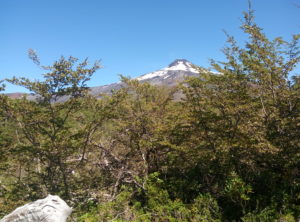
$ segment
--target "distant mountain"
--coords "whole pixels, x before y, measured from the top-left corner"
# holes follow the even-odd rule
[[[188,61],[184,59],[178,59],[173,62],[167,67],[160,70],[143,75],[137,78],[136,79],[142,82],[146,81],[156,85],[173,85],[180,81],[184,80],[185,77],[190,76],[194,76],[199,73],[198,72],[198,71],[193,64]]]
[[[7,93],[6,95],[11,98],[15,99],[20,98],[25,95],[28,95],[25,93],[15,92],[17,93]]]
[[[192,76],[196,76],[199,72],[198,68],[187,60],[183,59],[178,59],[173,61],[170,65],[162,69],[142,75],[136,78],[134,78],[142,82],[149,82],[150,84],[164,86],[174,86],[183,81],[187,77]],[[112,92],[112,90],[117,90],[123,87],[125,85],[121,82],[116,82],[118,83],[114,83],[106,85],[94,87],[91,87],[90,90],[91,95],[95,96],[99,96],[99,94],[108,94]],[[20,98],[27,94],[21,93],[9,93],[8,96],[12,98]],[[67,100],[67,97],[62,97],[56,102],[61,102]],[[34,99],[37,97],[33,95],[29,95],[27,99]]]
[[[149,83],[154,85],[169,86],[174,86],[183,81],[186,77],[191,76],[196,76],[199,72],[196,67],[196,66],[187,60],[183,59],[178,59],[174,61],[169,65],[169,66],[159,70],[142,75],[134,79],[140,80],[138,81],[143,82],[149,82]],[[102,93],[109,93],[113,90],[115,90],[119,89],[123,87],[123,83],[119,82],[102,86],[95,87],[91,87],[90,90],[91,90],[91,94],[96,96]]]

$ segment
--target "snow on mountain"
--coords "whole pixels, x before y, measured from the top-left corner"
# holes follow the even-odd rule
[[[186,77],[191,76],[196,76],[199,72],[194,66],[192,63],[184,59],[178,59],[173,62],[167,67],[141,76],[136,78],[135,79],[142,82],[149,82],[149,83],[154,85],[169,86],[174,86],[185,79]],[[96,96],[100,94],[101,93],[106,93],[110,94],[112,90],[117,90],[125,86],[124,85],[124,84],[120,82],[116,82],[118,83],[109,84],[104,86],[92,87],[91,86],[90,91],[91,95],[95,95]]]
[[[168,78],[170,73],[170,71],[181,71],[193,73],[198,73],[198,72],[193,66],[190,62],[184,59],[178,59],[173,62],[167,67],[160,70],[143,75],[137,78],[136,79],[140,81],[147,80],[158,77],[162,77],[164,79]]]

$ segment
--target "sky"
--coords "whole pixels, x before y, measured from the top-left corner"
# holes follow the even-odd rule
[[[45,71],[35,65],[28,57],[28,50],[33,48],[38,54],[42,65],[50,65],[62,56],[73,56],[81,60],[88,58],[91,64],[97,60],[101,60],[102,68],[95,73],[88,85],[97,86],[119,81],[119,74],[134,77],[163,68],[176,59],[184,58],[197,65],[209,68],[209,59],[225,60],[221,50],[225,46],[226,38],[223,30],[234,36],[243,45],[245,37],[239,28],[243,17],[242,12],[248,9],[248,0],[0,0],[0,79],[15,77],[26,77],[32,80],[42,80],[42,75]],[[300,4],[300,0],[252,0],[252,6],[255,11],[256,21],[270,39],[280,36],[287,40],[291,39],[292,34],[300,33]],[[28,92],[24,89],[8,84],[5,92]]]

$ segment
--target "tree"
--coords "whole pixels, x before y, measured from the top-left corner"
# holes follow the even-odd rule
[[[17,126],[16,131],[18,140],[14,148],[14,158],[18,158],[22,169],[21,179],[27,187],[26,190],[34,196],[43,193],[58,193],[69,200],[72,194],[71,190],[72,182],[71,178],[78,164],[82,162],[88,145],[90,134],[94,129],[87,123],[84,125],[80,125],[76,122],[85,106],[84,98],[88,98],[88,90],[86,83],[100,66],[97,62],[91,67],[87,67],[88,60],[78,63],[78,59],[71,57],[67,59],[62,57],[51,66],[41,67],[48,72],[43,75],[45,81],[32,81],[26,78],[15,78],[7,80],[14,84],[24,87],[34,94],[34,99],[30,100],[25,97],[19,100],[14,100],[9,108],[10,114]],[[39,61],[36,55],[30,50],[30,56],[38,66]]]
[[[187,127],[181,130],[188,131],[189,138],[178,145],[182,146],[188,154],[190,161],[186,167],[186,172],[198,172],[199,177],[193,176],[190,181],[196,180],[202,189],[214,193],[224,207],[225,214],[233,220],[241,217],[245,211],[253,210],[258,204],[261,210],[275,201],[277,209],[292,208],[297,201],[294,195],[299,195],[299,160],[294,157],[299,155],[299,127],[300,116],[298,76],[290,76],[300,60],[300,53],[298,43],[300,35],[294,35],[291,42],[284,41],[281,37],[270,41],[254,21],[253,11],[250,9],[248,13],[244,13],[244,22],[241,27],[244,32],[248,37],[248,41],[244,47],[240,47],[232,36],[228,36],[229,46],[224,49],[227,60],[226,62],[217,62],[212,59],[212,65],[219,74],[203,72],[198,77],[187,80],[187,85],[183,87],[185,98],[183,104],[188,112]],[[226,187],[230,182],[230,175],[234,175],[242,181],[245,187],[240,190],[254,191],[244,200],[238,203],[229,199],[225,196]],[[293,207],[295,215],[300,213]],[[236,207],[236,211],[232,212],[232,206]],[[194,194],[198,191],[194,189]]]
[[[167,115],[172,107],[172,93],[167,90],[152,86],[148,83],[140,83],[136,80],[130,80],[126,78],[122,78],[123,83],[126,84],[124,88],[114,93],[111,97],[107,98],[115,107],[111,110],[110,116],[101,130],[98,139],[93,142],[100,151],[101,163],[107,163],[101,165],[103,171],[105,170],[109,172],[108,178],[113,178],[112,192],[114,196],[117,194],[122,185],[126,184],[132,185],[137,188],[145,189],[145,185],[148,175],[159,170],[169,151],[169,147],[165,144],[165,135],[167,124]]]

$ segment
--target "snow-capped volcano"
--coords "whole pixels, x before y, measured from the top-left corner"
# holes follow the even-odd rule
[[[179,70],[190,71],[194,71],[196,70],[192,67],[194,66],[192,63],[185,59],[177,59],[171,63],[166,69],[173,70]]]
[[[136,79],[140,81],[149,80],[154,78],[161,77],[164,79],[165,79],[169,78],[174,71],[180,71],[192,73],[197,73],[199,72],[195,69],[193,64],[188,61],[184,59],[178,59],[173,62],[167,67],[160,70],[149,73],[141,76],[137,78]]]
[[[154,85],[169,86],[174,86],[181,82],[187,77],[192,76],[196,76],[199,72],[196,67],[196,66],[192,64],[192,63],[184,59],[178,59],[174,61],[170,64],[170,65],[160,70],[145,74],[136,78],[135,79],[141,82],[149,82],[149,83]],[[116,83],[114,83],[107,85],[96,87],[94,87],[90,88],[92,96],[93,95],[98,95],[101,93],[111,93],[112,90],[117,90],[125,86],[124,85],[124,84],[120,82]]]

